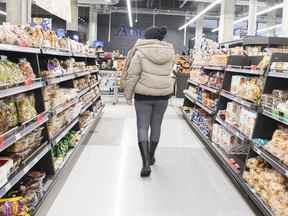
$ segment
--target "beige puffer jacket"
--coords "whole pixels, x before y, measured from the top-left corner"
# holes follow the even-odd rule
[[[171,95],[173,92],[174,80],[171,76],[173,70],[173,66],[175,61],[175,52],[172,44],[163,41],[148,39],[139,39],[133,48],[133,55],[131,59],[127,59],[128,65],[127,73],[124,77],[124,83],[125,95],[127,100],[131,100],[134,93],[149,96],[164,96]]]

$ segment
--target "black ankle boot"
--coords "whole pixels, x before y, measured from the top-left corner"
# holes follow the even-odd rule
[[[155,151],[157,147],[158,143],[159,142],[151,142],[150,145],[150,165],[154,165],[155,163]]]
[[[151,173],[150,163],[149,156],[149,143],[147,142],[141,142],[139,143],[138,143],[141,154],[143,165],[142,169],[141,170],[141,177],[149,177]]]

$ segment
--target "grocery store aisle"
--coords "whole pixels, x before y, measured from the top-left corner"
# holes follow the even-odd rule
[[[47,216],[79,215],[92,216],[96,215],[103,216],[204,216],[250,216],[254,214],[226,176],[218,166],[182,118],[177,108],[171,104],[165,117],[162,139],[157,154],[157,164],[153,169],[151,178],[143,179],[139,177],[141,162],[136,141],[136,132],[134,108],[122,104],[114,106],[110,105],[105,107],[104,115],[92,136],[89,142],[49,211]]]

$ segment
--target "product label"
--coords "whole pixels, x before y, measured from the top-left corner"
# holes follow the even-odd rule
[[[39,123],[39,124],[43,122],[44,121],[44,117],[43,114],[39,114],[37,117],[37,123]]]
[[[32,78],[29,78],[24,81],[24,82],[26,86],[30,86],[34,83],[33,82]]]
[[[0,149],[2,149],[5,145],[5,137],[4,136],[0,136]]]

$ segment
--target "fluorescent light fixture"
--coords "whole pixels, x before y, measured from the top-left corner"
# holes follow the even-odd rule
[[[0,10],[0,14],[6,16],[8,14],[4,11]]]
[[[208,6],[202,11],[198,14],[185,24],[178,29],[178,30],[182,30],[199,19],[201,17],[209,11],[214,8],[214,7],[222,2],[222,0],[216,0],[216,1],[212,3]]]
[[[263,33],[269,31],[274,30],[281,27],[282,25],[283,24],[279,24],[277,25],[276,25],[269,27],[258,30],[257,33]]]
[[[131,0],[127,0],[127,7],[128,11],[129,25],[132,29],[133,26],[132,11],[131,10]]]
[[[278,4],[272,7],[270,7],[261,11],[257,12],[256,15],[256,16],[260,16],[261,15],[266,14],[272,11],[283,8],[284,7],[284,3],[280,3],[282,4]],[[234,24],[235,25],[242,22],[247,21],[249,18],[249,16],[245,16],[247,17],[244,17],[238,20],[234,21],[233,25]],[[212,32],[216,32],[219,31],[219,28],[216,28],[212,30]]]

